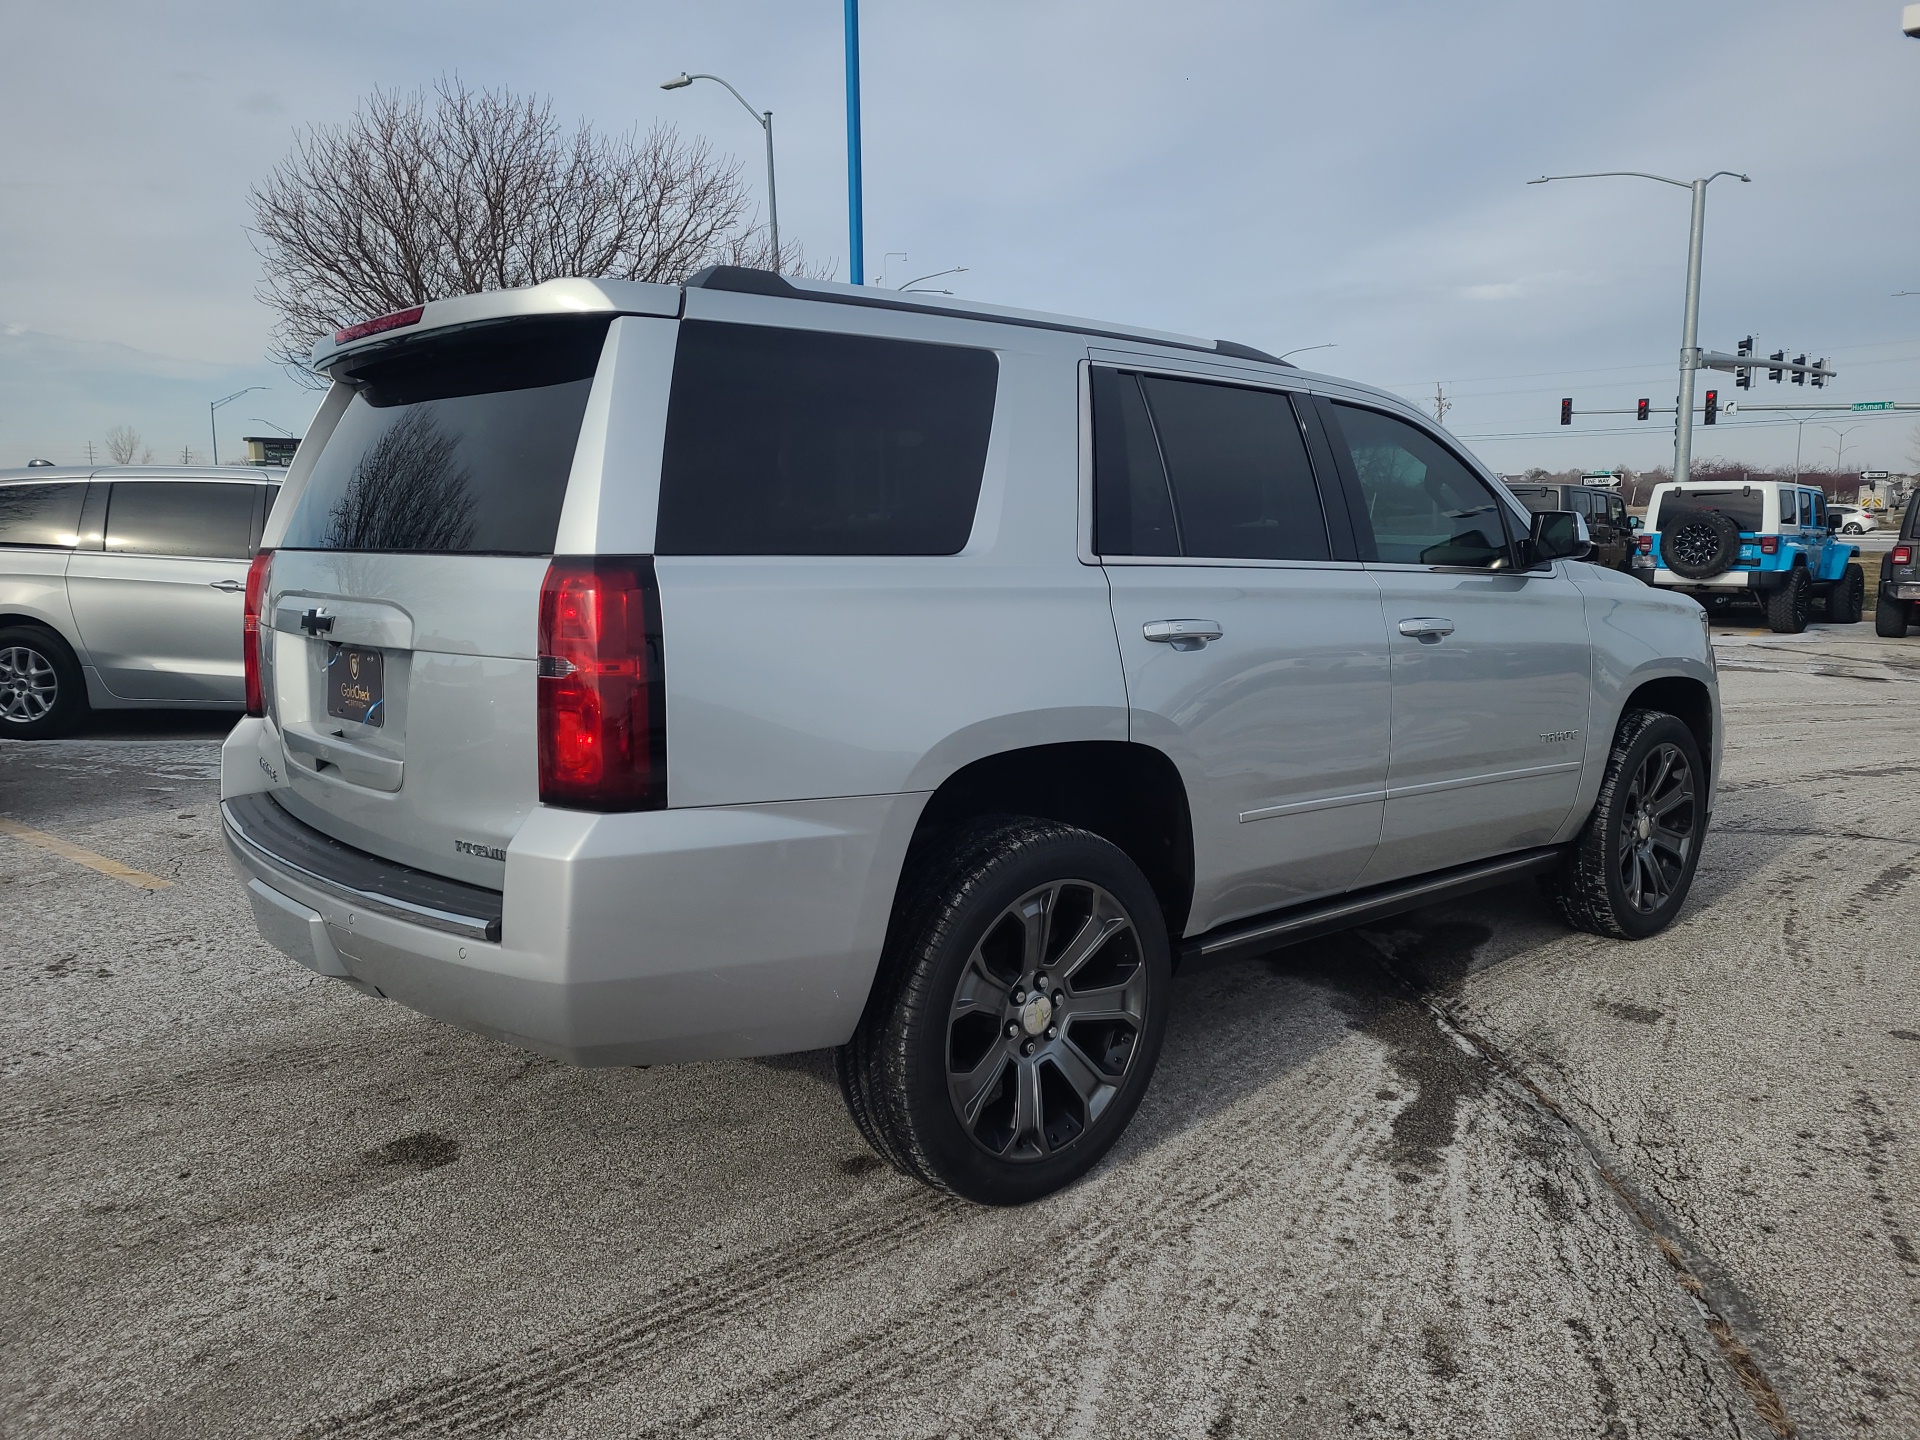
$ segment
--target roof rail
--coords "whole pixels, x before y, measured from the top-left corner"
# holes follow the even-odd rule
[[[1295,368],[1290,362],[1249,346],[1226,340],[1203,343],[1019,314],[965,309],[915,301],[883,292],[867,294],[852,293],[852,287],[829,290],[797,287],[775,272],[745,266],[715,265],[704,268],[685,279],[684,287],[938,315],[1164,346]]]

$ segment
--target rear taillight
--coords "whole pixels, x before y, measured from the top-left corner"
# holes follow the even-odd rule
[[[602,812],[663,808],[666,803],[664,670],[659,601],[651,556],[631,557],[556,558],[550,566],[541,591],[538,640],[538,751],[540,800],[547,804]]]
[[[1776,535],[1766,535],[1758,537],[1759,547],[1762,553],[1768,555],[1776,555],[1779,551],[1780,537]]]
[[[1652,554],[1652,535],[1643,534],[1638,537],[1636,542],[1639,553],[1645,555]]]
[[[263,641],[260,621],[263,607],[267,597],[272,551],[260,551],[252,560],[246,580],[243,616],[243,657],[246,713],[253,716],[264,715],[261,652]]]
[[[1909,545],[1903,544],[1894,547],[1891,552],[1889,558],[1891,564],[1897,566],[1905,566],[1911,564],[1913,559],[1913,551]]]

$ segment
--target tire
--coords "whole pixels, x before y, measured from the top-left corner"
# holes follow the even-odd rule
[[[1559,871],[1549,880],[1549,890],[1565,922],[1579,931],[1616,938],[1642,940],[1668,927],[1684,903],[1696,869],[1705,825],[1705,773],[1695,739],[1684,723],[1664,711],[1629,710],[1619,725],[1594,810]]]
[[[877,980],[857,1031],[837,1053],[838,1074],[847,1105],[863,1135],[895,1167],[937,1189],[987,1205],[1025,1204],[1070,1184],[1098,1162],[1123,1132],[1146,1090],[1161,1047],[1171,986],[1170,947],[1158,901],[1141,872],[1121,850],[1087,831],[1036,818],[998,817],[971,823],[911,868],[896,905]]]
[[[80,668],[66,644],[54,632],[33,624],[0,628],[0,739],[47,739],[70,733],[86,717],[89,709]]]
[[[1875,620],[1876,635],[1885,638],[1903,638],[1907,635],[1910,621],[1910,603],[1880,596],[1877,600]]]
[[[1864,571],[1856,562],[1846,565],[1841,578],[1828,590],[1826,606],[1829,623],[1850,625],[1860,622],[1864,611]]]
[[[1668,569],[1687,579],[1704,579],[1728,570],[1739,556],[1741,533],[1737,523],[1718,510],[1682,510],[1669,521],[1663,516],[1661,544],[1662,557]]]
[[[1764,596],[1763,602],[1769,627],[1776,633],[1802,633],[1805,629],[1811,613],[1811,584],[1804,568],[1796,565],[1789,575],[1787,583]]]

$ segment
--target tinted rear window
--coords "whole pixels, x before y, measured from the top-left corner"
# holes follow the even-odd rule
[[[656,545],[660,554],[949,555],[964,547],[972,529],[993,415],[998,363],[992,351],[870,337],[691,321],[680,328],[664,450]]]
[[[87,486],[83,483],[0,485],[0,545],[73,547],[78,543],[77,531]]]
[[[589,320],[529,321],[412,344],[396,355],[363,363],[341,378],[356,388],[353,398],[322,450],[290,521],[283,547],[300,549],[551,554],[588,393],[610,321],[599,317]]]
[[[245,559],[251,554],[257,489],[253,484],[210,482],[117,482],[112,486],[104,545],[109,552],[211,558]]]
[[[1758,533],[1764,521],[1764,494],[1759,488],[1749,488],[1745,494],[1740,489],[1697,489],[1689,488],[1665,492],[1658,507],[1648,518],[1648,529],[1662,529],[1667,522],[1663,519],[1683,509],[1715,510],[1725,514],[1735,521],[1745,533]]]
[[[1516,486],[1508,485],[1508,490],[1532,513],[1544,513],[1557,511],[1561,508],[1557,489],[1537,486]]]

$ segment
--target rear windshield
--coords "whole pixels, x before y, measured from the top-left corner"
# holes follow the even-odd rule
[[[86,483],[37,483],[0,486],[0,545],[71,547],[78,545],[77,531],[87,488]]]
[[[1540,486],[1519,486],[1509,485],[1508,489],[1530,512],[1543,513],[1558,511],[1561,507],[1557,490]]]
[[[590,386],[610,320],[598,317],[586,320],[528,321],[416,343],[390,357],[370,359],[340,377],[356,391],[320,454],[281,544],[290,549],[551,554]]]
[[[962,550],[971,532],[993,416],[999,360],[988,350],[861,336],[687,320],[680,327],[663,456],[656,550],[663,555],[942,555]]]
[[[1764,492],[1755,486],[1740,489],[1690,488],[1666,491],[1647,521],[1647,528],[1652,531],[1662,528],[1661,517],[1683,509],[1720,511],[1735,521],[1744,533],[1758,533],[1764,522]]]

